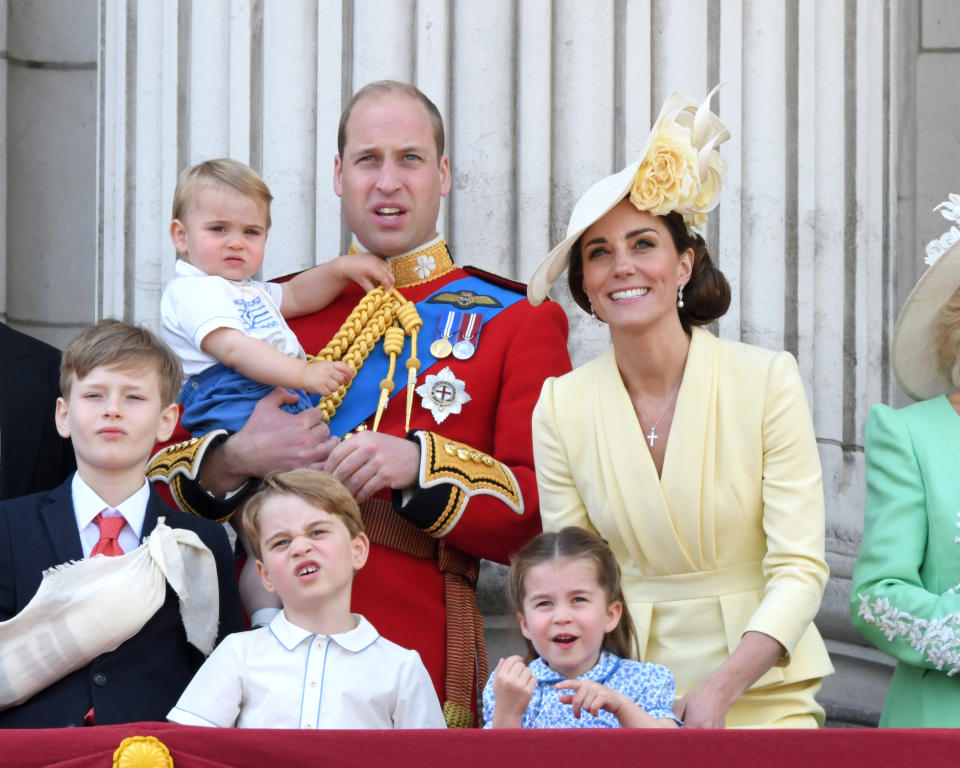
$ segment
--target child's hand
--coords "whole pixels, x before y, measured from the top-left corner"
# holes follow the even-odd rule
[[[394,277],[386,262],[381,258],[369,253],[356,253],[338,257],[335,261],[335,265],[341,277],[355,282],[368,292],[379,285],[388,290],[394,286]]]
[[[587,680],[565,680],[554,685],[559,690],[567,690],[572,689],[574,693],[560,694],[559,702],[572,705],[574,717],[579,718],[582,710],[589,712],[592,716],[597,717],[601,708],[608,711],[616,716],[626,699],[622,694],[595,681]]]
[[[538,682],[520,656],[515,655],[505,659],[501,658],[494,672],[493,689],[495,700],[493,727],[521,727],[522,717],[528,706]]]
[[[354,372],[347,364],[340,362],[316,361],[318,362],[307,363],[303,378],[303,389],[311,393],[318,393],[322,395],[328,395],[337,390],[340,386],[348,383],[353,378]]]
[[[558,698],[560,702],[572,706],[574,717],[579,718],[582,711],[588,711],[594,718],[598,716],[601,708],[613,714],[624,728],[677,727],[676,722],[669,718],[655,718],[628,697],[598,682],[589,680],[567,680],[556,683],[555,687],[559,690],[568,690],[573,689],[574,693],[561,694]]]

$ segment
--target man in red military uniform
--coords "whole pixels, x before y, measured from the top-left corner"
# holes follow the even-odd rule
[[[341,119],[333,182],[358,247],[384,257],[391,266],[399,293],[415,304],[422,322],[417,349],[407,346],[396,361],[397,384],[375,432],[372,426],[389,360],[380,345],[363,364],[327,427],[316,408],[294,415],[278,409],[288,394],[278,389],[261,402],[242,431],[228,437],[223,432],[172,446],[155,457],[151,474],[169,482],[178,504],[209,517],[225,517],[237,502],[217,502],[204,488],[219,496],[268,471],[303,466],[322,467],[341,480],[360,502],[372,549],[367,566],[358,573],[353,592],[353,610],[366,616],[387,639],[418,651],[435,682],[449,725],[473,725],[477,687],[485,683],[486,665],[481,619],[473,596],[480,557],[504,562],[540,529],[530,430],[531,413],[545,378],[569,372],[566,316],[551,302],[535,308],[524,299],[525,287],[478,270],[457,268],[436,226],[441,198],[450,191],[449,159],[443,154],[443,123],[435,106],[413,86],[387,81],[368,85],[351,100]],[[317,354],[331,339],[364,296],[354,285],[323,311],[289,323],[308,353]],[[420,362],[413,405],[407,426],[406,358]]]

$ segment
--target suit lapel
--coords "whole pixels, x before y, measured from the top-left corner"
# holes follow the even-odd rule
[[[74,510],[71,489],[72,476],[63,483],[48,493],[41,508],[41,515],[48,535],[58,559],[61,563],[84,558]]]
[[[150,487],[150,496],[146,507],[143,525],[140,538],[141,545],[145,537],[149,536],[157,525],[158,518],[162,516],[169,517],[170,510],[151,484]],[[168,519],[167,523],[169,526],[170,522]]]

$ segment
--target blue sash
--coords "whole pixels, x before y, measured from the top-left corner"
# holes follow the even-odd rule
[[[437,361],[428,348],[434,340],[441,317],[451,310],[480,314],[484,325],[506,308],[523,299],[523,295],[487,282],[477,277],[471,276],[443,285],[440,289],[415,305],[424,325],[419,331],[417,355],[421,363],[417,378],[417,385],[423,382],[424,375]],[[375,413],[380,394],[379,384],[389,371],[389,357],[383,350],[381,342],[371,352],[347,391],[344,400],[330,422],[331,435],[341,436]],[[495,299],[501,306],[473,306],[465,308],[449,303],[431,303],[431,299],[443,293],[455,293],[468,290],[478,295]],[[403,353],[398,357],[394,377],[395,387],[390,396],[391,400],[406,391],[407,370],[404,364],[410,355],[410,338],[405,341]],[[387,407],[406,407],[402,403]],[[478,344],[482,344],[483,326]]]

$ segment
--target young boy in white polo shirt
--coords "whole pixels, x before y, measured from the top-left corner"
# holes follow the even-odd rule
[[[167,719],[190,725],[226,727],[336,729],[446,728],[445,721],[432,683],[416,651],[404,649],[383,638],[365,618],[349,611],[354,573],[363,566],[370,551],[357,504],[347,490],[330,475],[308,468],[269,475],[243,510],[243,528],[254,551],[258,572],[266,590],[278,594],[284,608],[267,627],[228,636],[198,671]]]

